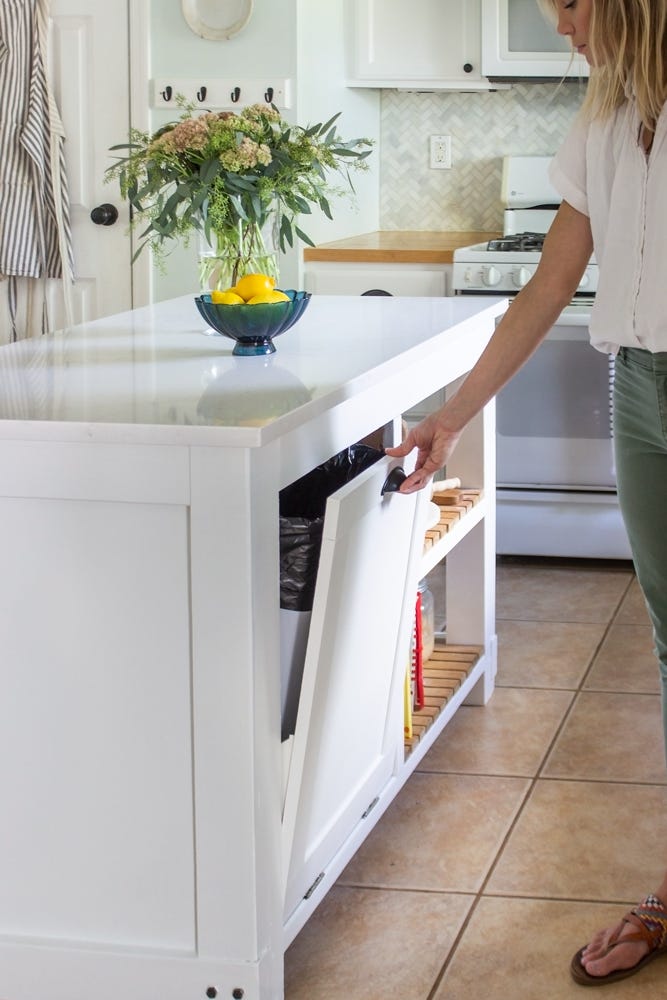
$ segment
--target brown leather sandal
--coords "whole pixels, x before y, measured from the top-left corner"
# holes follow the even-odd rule
[[[657,896],[650,895],[623,917],[619,929],[612,937],[608,943],[606,954],[622,943],[644,940],[648,943],[650,950],[640,961],[630,968],[613,971],[603,976],[593,976],[587,972],[581,961],[581,957],[585,949],[580,949],[573,957],[570,968],[572,978],[581,986],[602,986],[634,975],[656,958],[667,952],[667,908]],[[632,924],[638,930],[619,939],[623,924]]]

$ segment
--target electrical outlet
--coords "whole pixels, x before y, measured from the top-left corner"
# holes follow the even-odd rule
[[[430,152],[429,167],[435,169],[448,169],[452,166],[451,143],[451,136],[445,135],[432,135],[430,138]]]

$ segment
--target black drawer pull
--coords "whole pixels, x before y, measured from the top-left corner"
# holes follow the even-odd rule
[[[396,465],[389,473],[381,489],[381,495],[383,496],[387,493],[398,492],[402,483],[408,478],[402,467]]]

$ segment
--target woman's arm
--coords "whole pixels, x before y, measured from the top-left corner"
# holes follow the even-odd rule
[[[445,465],[466,425],[510,379],[535,351],[576,291],[593,249],[589,218],[563,202],[546,237],[539,264],[534,275],[512,302],[484,351],[458,391],[443,407],[429,416],[413,429],[399,447],[385,449],[392,458],[405,456],[416,447],[418,452],[415,470],[402,485],[401,492],[413,492],[425,486],[435,472]]]

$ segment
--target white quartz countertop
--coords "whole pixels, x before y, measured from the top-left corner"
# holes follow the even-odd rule
[[[275,340],[276,353],[268,357],[232,357],[233,341],[210,332],[198,313],[190,295],[0,348],[0,439],[34,439],[142,441],[259,446],[420,360],[445,344],[448,352],[456,352],[484,318],[486,326],[504,309],[505,299],[484,297],[421,298],[313,296],[308,309],[295,326]]]

